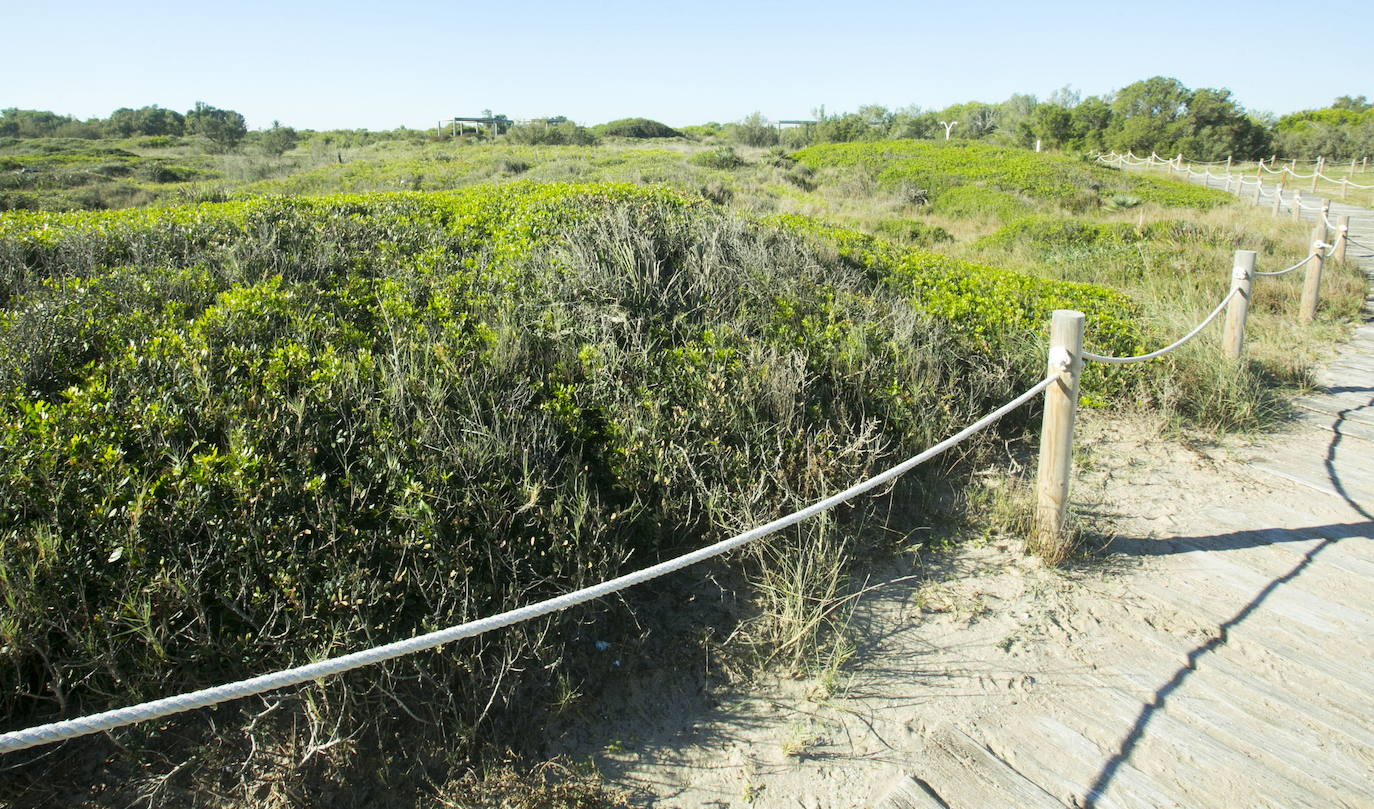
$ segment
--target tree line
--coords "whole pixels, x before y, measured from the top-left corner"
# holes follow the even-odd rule
[[[153,105],[137,108],[118,108],[107,118],[91,118],[84,121],[69,115],[61,115],[48,111],[11,108],[0,110],[0,137],[29,138],[56,137],[95,139],[117,137],[202,135],[221,150],[229,150],[237,146],[249,134],[243,114],[230,109],[222,109],[203,102],[196,102],[194,108],[183,113]],[[259,138],[265,148],[278,154],[295,145],[296,137],[295,130],[276,123]]]
[[[1272,154],[1307,159],[1322,155],[1331,159],[1361,158],[1374,154],[1374,108],[1364,96],[1340,96],[1328,107],[1279,116],[1245,109],[1228,89],[1189,88],[1177,79],[1160,76],[1138,81],[1109,94],[1084,96],[1065,86],[1042,101],[1031,95],[1016,94],[1001,103],[966,102],[935,110],[911,106],[892,110],[879,105],[866,105],[853,112],[829,115],[823,107],[815,111],[813,124],[783,130],[756,111],[738,122],[681,127],[681,133],[690,136],[718,136],[747,145],[800,147],[811,143],[895,139],[976,139],[1003,145],[1077,151],[1132,151],[1139,154],[1184,155],[1197,160],[1252,160]],[[0,138],[68,137],[77,138],[201,135],[220,151],[234,149],[249,134],[242,114],[199,102],[185,114],[156,106],[116,109],[109,117],[82,120],[44,110],[0,109]],[[646,119],[628,119],[587,129],[560,116],[521,126],[484,110],[484,116],[498,119],[503,136],[525,143],[595,144],[598,135],[660,137],[679,133],[655,122],[654,135],[643,135],[623,125]],[[280,154],[297,144],[297,131],[274,122],[272,128],[255,134],[253,140],[268,153]]]
[[[909,107],[892,110],[879,105],[866,105],[853,112],[828,115],[823,107],[814,113],[815,124],[782,130],[757,112],[735,123],[684,128],[697,134],[718,134],[747,145],[764,146],[906,138],[982,140],[1010,146],[1047,148],[1081,152],[1114,150],[1171,155],[1181,153],[1198,160],[1255,159],[1277,153],[1288,157],[1349,159],[1374,154],[1374,112],[1364,96],[1337,98],[1330,107],[1278,116],[1246,110],[1227,89],[1188,88],[1175,78],[1153,76],[1106,95],[1084,97],[1066,86],[1043,101],[1019,93],[1000,103],[967,102],[936,110]]]

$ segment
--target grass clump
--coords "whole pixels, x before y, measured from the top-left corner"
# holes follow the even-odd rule
[[[953,236],[942,227],[907,219],[884,219],[878,221],[874,227],[877,235],[902,243],[920,246],[929,246],[953,241]]]
[[[688,159],[691,164],[707,168],[721,170],[732,170],[746,165],[746,161],[738,155],[733,146],[724,146],[695,154]]]

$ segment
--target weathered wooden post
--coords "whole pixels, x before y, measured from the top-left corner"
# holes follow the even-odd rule
[[[1323,165],[1323,157],[1319,155],[1314,166],[1310,192],[1315,193],[1317,187],[1317,183],[1321,173]]]
[[[1280,174],[1276,187],[1272,210],[1273,216],[1277,217],[1280,213],[1284,188],[1285,175]]]
[[[1349,216],[1338,216],[1337,221],[1336,235],[1332,254],[1335,261],[1345,263],[1348,238],[1349,222]]]
[[[1036,490],[1037,498],[1032,550],[1051,561],[1064,556],[1065,528],[1072,463],[1072,449],[1075,415],[1082,364],[1082,347],[1085,319],[1083,312],[1071,310],[1055,310],[1052,318],[1047,371],[1058,378],[1046,390]]]
[[[1341,195],[1341,199],[1344,200],[1348,198],[1348,194],[1350,182],[1349,177],[1345,178],[1342,178],[1341,182],[1342,186]]]
[[[1305,276],[1300,305],[1300,322],[1310,323],[1315,320],[1319,299],[1319,291],[1324,259],[1323,251],[1326,234],[1325,222],[1318,221],[1312,232],[1312,258],[1306,263]]]
[[[1301,219],[1302,207],[1302,194],[1300,189],[1294,191],[1294,196],[1292,204],[1292,209],[1293,219],[1296,221]]]
[[[1263,183],[1261,179],[1257,178],[1255,186],[1254,198],[1253,202],[1258,207],[1261,203],[1261,198],[1263,190]]]
[[[1227,173],[1229,177],[1232,167],[1232,155],[1228,154],[1226,165]]]
[[[1234,292],[1228,304],[1223,337],[1223,346],[1226,356],[1239,360],[1243,353],[1245,336],[1245,329],[1257,252],[1250,250],[1236,250],[1231,278],[1231,288]]]

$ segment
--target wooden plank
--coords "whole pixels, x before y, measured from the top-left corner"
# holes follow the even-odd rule
[[[1310,778],[1338,793],[1357,791],[1366,784],[1365,775],[1374,764],[1374,750],[1362,741],[1374,734],[1357,726],[1355,736],[1338,736],[1320,723],[1305,722],[1302,713],[1305,706],[1292,699],[1299,689],[1284,689],[1276,699],[1266,699],[1212,665],[1219,656],[1209,654],[1170,661],[1155,655],[1132,654],[1140,647],[1119,636],[1120,642],[1103,650],[1097,657],[1113,664],[1087,673],[1086,679],[1102,688],[1116,688],[1145,705],[1158,704],[1172,717],[1207,734],[1265,767],[1283,772],[1285,778],[1301,785]],[[1132,625],[1124,634],[1138,637],[1149,635],[1138,616],[1130,616],[1121,623]],[[1313,772],[1310,767],[1293,767],[1292,760],[1323,765]],[[1145,648],[1159,648],[1157,644],[1146,639]]]
[[[1278,664],[1259,667],[1238,662],[1221,650],[1199,656],[1193,655],[1201,645],[1196,637],[1172,634],[1129,614],[1115,624],[1127,639],[1136,640],[1143,648],[1162,650],[1170,654],[1176,665],[1196,667],[1196,672],[1188,681],[1189,688],[1202,699],[1231,700],[1243,710],[1277,723],[1294,722],[1324,738],[1334,738],[1363,751],[1374,766],[1374,718],[1348,709],[1363,700],[1365,695],[1349,691],[1320,693],[1309,687],[1311,670],[1299,667],[1282,668],[1283,658],[1275,658]],[[1138,664],[1138,655],[1119,657],[1119,667]],[[1283,681],[1300,682],[1302,687],[1291,687]],[[1270,711],[1271,707],[1289,709],[1285,711]]]
[[[1065,805],[1077,807],[1088,805],[1091,790],[1111,756],[1110,752],[1041,709],[1026,720],[1002,725],[987,724],[978,731],[987,747]],[[1161,807],[1183,806],[1169,790],[1146,775],[1130,762],[1124,762],[1116,769],[1115,776],[1106,789],[1091,794],[1091,805],[1097,809],[1157,809]],[[1013,803],[989,803],[970,806],[1017,806]]]
[[[1337,660],[1314,645],[1304,636],[1294,634],[1277,619],[1258,626],[1243,624],[1231,627],[1227,645],[1241,653],[1275,657],[1283,664],[1309,670],[1308,682],[1316,687],[1327,681],[1339,690],[1356,689],[1356,693],[1374,692],[1374,678],[1367,660]],[[1167,605],[1184,613],[1201,617],[1219,627],[1232,621],[1240,611],[1241,605],[1215,598],[1206,592],[1183,587],[1167,586],[1142,578],[1133,581],[1132,591]]]
[[[1305,407],[1298,411],[1295,420],[1307,425],[1343,436],[1364,441],[1374,441],[1374,413],[1367,419],[1339,418],[1335,412]]]
[[[929,736],[921,758],[923,766],[914,775],[929,785],[933,792],[955,809],[979,806],[1015,806],[1030,809],[1064,809],[1064,804],[964,732],[946,723],[934,729]]]
[[[950,809],[949,805],[942,800],[924,783],[909,776],[904,775],[889,788],[885,794],[875,805],[875,809]]]
[[[1179,803],[1188,806],[1243,807],[1269,806],[1275,809],[1302,805],[1317,794],[1323,799],[1319,805],[1348,807],[1339,791],[1309,777],[1272,768],[1257,748],[1238,749],[1225,741],[1179,720],[1167,706],[1154,710],[1146,710],[1155,693],[1133,695],[1114,687],[1085,687],[1072,698],[1054,702],[1055,717],[1133,767],[1157,783]]]

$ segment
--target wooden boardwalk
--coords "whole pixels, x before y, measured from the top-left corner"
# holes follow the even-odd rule
[[[1321,390],[1296,402],[1297,418],[1285,433],[1214,457],[1212,491],[1182,493],[1158,518],[1165,528],[1114,541],[1111,550],[1150,561],[1124,577],[1126,595],[1120,603],[1084,598],[1069,617],[1060,645],[1049,644],[1036,667],[1053,686],[970,721],[950,723],[931,732],[919,754],[908,757],[904,777],[879,804],[886,809],[905,807],[1082,807],[1115,808],[1374,807],[1374,295],[1367,301],[1365,322],[1323,373]],[[1353,214],[1352,238],[1374,246],[1374,213],[1333,205],[1332,216]],[[1352,246],[1350,255],[1374,270],[1373,251]]]

